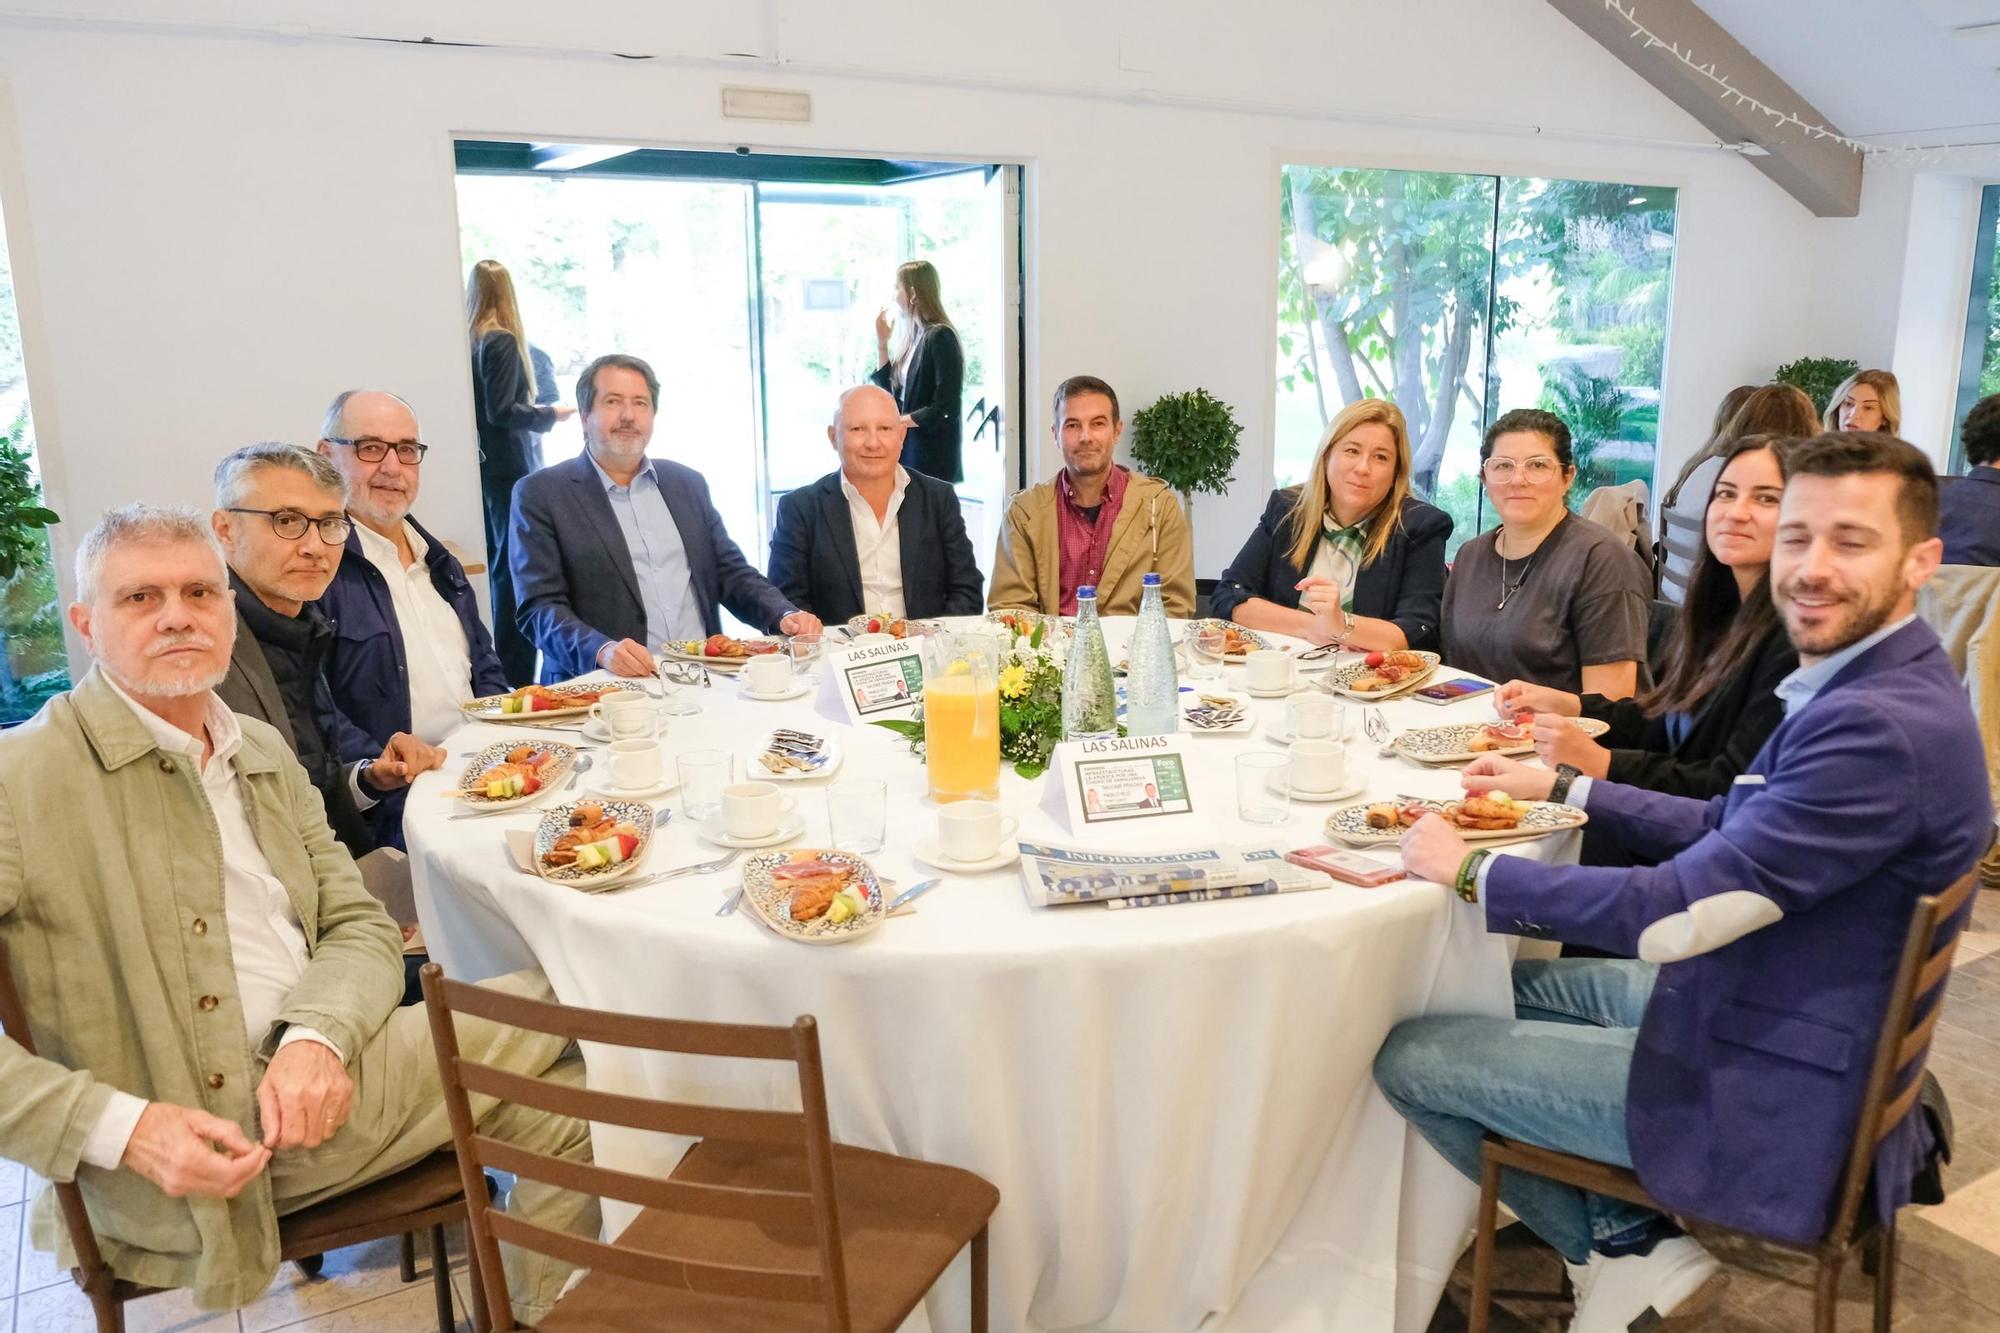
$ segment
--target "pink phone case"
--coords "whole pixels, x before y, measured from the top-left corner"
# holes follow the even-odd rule
[[[1286,859],[1303,867],[1321,871],[1343,882],[1363,887],[1371,887],[1406,878],[1407,873],[1401,866],[1387,866],[1349,851],[1328,845],[1319,845],[1295,850],[1287,854]]]

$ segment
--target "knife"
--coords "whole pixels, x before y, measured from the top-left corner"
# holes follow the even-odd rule
[[[900,894],[888,904],[884,915],[893,913],[944,881],[940,878],[933,878],[914,885]]]

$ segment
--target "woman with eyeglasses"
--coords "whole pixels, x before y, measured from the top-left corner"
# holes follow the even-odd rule
[[[1218,582],[1211,599],[1212,613],[1251,628],[1367,650],[1436,649],[1444,570],[1444,548],[1453,526],[1450,516],[1410,494],[1411,458],[1405,417],[1392,401],[1364,398],[1339,412],[1328,426],[1304,484],[1273,491],[1258,525]]]
[[[1443,597],[1443,658],[1449,666],[1498,682],[1518,680],[1620,700],[1636,693],[1645,662],[1651,578],[1643,560],[1607,529],[1569,512],[1566,495],[1576,475],[1569,429],[1557,415],[1541,410],[1519,409],[1503,414],[1488,428],[1481,447],[1481,475],[1486,494],[1501,520],[1500,526],[1467,542],[1459,551]]]

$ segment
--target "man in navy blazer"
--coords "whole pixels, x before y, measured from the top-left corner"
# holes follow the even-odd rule
[[[984,606],[984,581],[967,534],[956,493],[949,483],[907,470],[899,461],[907,429],[893,397],[879,386],[863,385],[843,392],[827,434],[842,464],[833,473],[782,497],[771,544],[770,581],[796,605],[834,624],[865,613],[917,618],[979,614]]]
[[[1389,1099],[1457,1168],[1476,1179],[1484,1130],[1634,1168],[1649,1191],[1676,1213],[1799,1244],[1823,1235],[1851,1142],[1915,899],[1944,890],[1976,864],[1993,834],[1993,809],[1977,730],[1966,694],[1931,628],[1914,618],[1915,593],[1939,565],[1936,477],[1920,451],[1883,433],[1827,433],[1800,447],[1782,502],[1770,584],[1802,666],[1778,686],[1787,715],[1728,795],[1703,802],[1558,772],[1553,798],[1588,808],[1594,826],[1658,864],[1644,868],[1552,867],[1469,849],[1449,824],[1429,816],[1404,835],[1404,862],[1414,875],[1455,885],[1494,931],[1569,941],[1637,958],[1527,961],[1515,967],[1516,1017],[1427,1016],[1398,1025],[1375,1060],[1378,1083]],[[1507,1174],[1501,1193],[1519,1217],[1566,1257],[1578,1292],[1577,1331],[1621,1329],[1647,1313],[1686,1312],[1720,1275],[1714,1259],[1668,1220],[1614,1200]],[[1930,1139],[1914,1109],[1876,1149],[1874,1206],[1885,1218],[1906,1200]],[[1548,789],[1547,773],[1491,756],[1467,768],[1466,788]]]
[[[667,460],[646,459],[660,384],[646,361],[616,353],[595,359],[580,375],[575,398],[586,441],[586,453],[518,481],[513,494],[511,567],[516,586],[519,625],[543,653],[543,682],[561,681],[601,667],[619,676],[650,676],[655,668],[653,652],[669,639],[701,638],[721,632],[719,606],[767,632],[794,634],[820,630],[819,618],[793,604],[746,560],[727,532],[700,473]]]

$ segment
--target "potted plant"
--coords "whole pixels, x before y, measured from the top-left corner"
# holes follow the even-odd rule
[[[1140,470],[1163,481],[1177,491],[1192,523],[1191,495],[1198,490],[1222,495],[1233,478],[1233,466],[1239,455],[1241,427],[1229,406],[1200,388],[1186,392],[1166,395],[1134,414],[1131,424],[1132,456]]]
[[[30,452],[25,443],[26,415],[0,434],[0,623],[6,624],[8,641],[0,653],[0,721],[26,716],[52,691],[63,687],[61,624],[48,552],[46,527],[59,521],[57,514],[43,506]]]
[[[1798,359],[1780,366],[1772,378],[1777,382],[1793,385],[1805,392],[1822,415],[1826,412],[1832,392],[1845,380],[1861,368],[1857,361],[1844,358],[1808,358]]]

